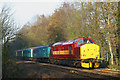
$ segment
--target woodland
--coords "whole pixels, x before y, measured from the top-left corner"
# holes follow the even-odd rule
[[[100,46],[100,49],[101,59],[105,61],[104,65],[107,65],[108,68],[116,69],[120,69],[120,52],[119,54],[120,48],[119,42],[120,42],[118,38],[120,37],[120,13],[119,6],[120,4],[117,2],[79,2],[69,3],[64,2],[59,8],[55,10],[53,14],[49,16],[41,15],[37,15],[36,19],[33,23],[29,22],[27,23],[20,29],[15,26],[17,25],[15,22],[11,17],[12,14],[10,12],[10,8],[3,7],[1,12],[0,13],[0,29],[1,33],[0,38],[2,46],[2,52],[3,62],[5,63],[9,60],[8,57],[11,59],[15,53],[15,50],[27,48],[49,44],[51,44],[57,42],[71,40],[83,37],[88,37],[92,39],[96,42],[96,44]]]

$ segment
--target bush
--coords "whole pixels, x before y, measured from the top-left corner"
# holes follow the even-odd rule
[[[109,64],[110,63],[104,60],[103,59],[100,65],[100,68],[107,68]]]
[[[5,78],[13,78],[19,75],[19,73],[20,69],[18,65],[16,65],[16,63],[15,59],[5,58],[3,59],[2,68],[2,77]]]
[[[108,67],[109,69],[120,70],[120,65],[119,67],[116,63],[115,65],[108,65]]]

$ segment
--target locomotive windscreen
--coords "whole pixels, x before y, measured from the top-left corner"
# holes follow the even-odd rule
[[[84,39],[84,43],[93,43],[94,45],[94,42],[93,41],[88,39]]]

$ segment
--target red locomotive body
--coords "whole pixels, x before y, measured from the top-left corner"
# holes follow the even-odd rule
[[[88,39],[91,40],[95,45],[95,43],[92,39],[84,37],[83,38],[79,38],[77,39],[64,42],[58,42],[52,45],[52,52],[51,56],[52,58],[61,59],[80,59],[80,53],[79,55],[80,51],[80,48],[79,47],[87,43],[82,42],[84,43],[81,42],[81,45],[79,41],[84,39]]]

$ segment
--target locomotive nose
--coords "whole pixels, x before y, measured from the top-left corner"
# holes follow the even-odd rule
[[[91,58],[96,59],[100,57],[99,54],[99,46],[95,44],[86,44],[80,47],[80,53],[81,59],[87,59]]]
[[[80,57],[82,62],[81,63],[82,68],[83,67],[90,68],[90,67],[95,68],[99,67],[99,65],[98,61],[100,58],[99,46],[95,44],[86,44],[80,47]]]

